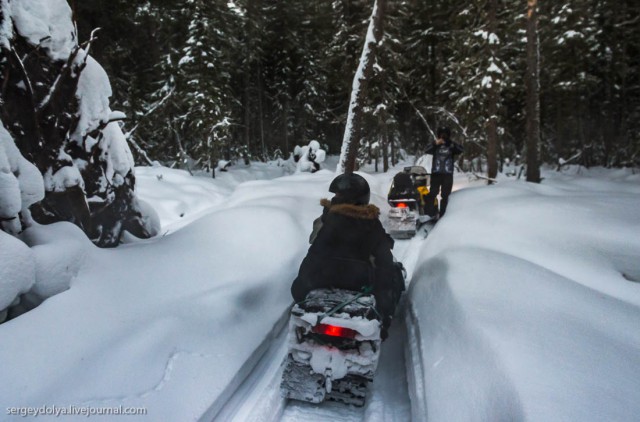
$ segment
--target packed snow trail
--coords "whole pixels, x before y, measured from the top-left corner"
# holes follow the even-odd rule
[[[396,319],[390,329],[389,339],[383,344],[378,369],[374,380],[370,385],[365,406],[361,408],[334,402],[326,402],[317,404],[281,399],[279,387],[282,375],[282,364],[287,352],[287,327],[284,322],[288,319],[288,315],[274,327],[274,333],[270,338],[271,343],[262,347],[256,354],[263,354],[247,364],[246,377],[238,386],[223,406],[212,406],[200,420],[205,421],[263,422],[324,421],[330,420],[338,422],[366,421],[381,422],[403,422],[411,419],[411,411],[406,374],[405,356],[406,332],[404,317],[406,311],[404,299],[399,306]],[[409,281],[416,263],[418,247],[429,233],[424,226],[412,239],[396,241],[394,251],[395,258],[404,263]]]
[[[282,375],[282,363],[287,351],[287,331],[285,323],[257,363],[249,370],[249,374],[221,408],[213,407],[199,420],[207,421],[261,422],[285,421],[325,421],[330,420],[340,422],[362,421],[403,422],[410,419],[410,406],[406,381],[403,345],[407,342],[403,319],[399,317],[391,327],[389,340],[383,343],[378,371],[370,388],[365,406],[361,408],[334,402],[315,404],[281,398],[279,387]],[[405,311],[399,308],[399,316]]]
[[[404,316],[406,311],[405,301],[401,300],[396,313],[396,319],[390,329],[388,340],[383,343],[378,367],[374,380],[370,385],[365,406],[362,408],[331,402],[316,404],[307,403],[291,400],[287,405],[280,420],[281,422],[308,421],[377,421],[382,422],[407,421],[411,419],[410,403],[406,373],[404,346],[407,342]],[[394,247],[394,255],[398,261],[402,262],[407,272],[407,282],[410,280],[417,260],[418,245],[423,241],[428,233],[424,225],[413,238],[406,240],[396,240]]]

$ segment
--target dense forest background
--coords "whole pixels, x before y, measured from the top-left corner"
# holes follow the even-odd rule
[[[113,108],[127,113],[126,131],[139,164],[154,159],[170,165],[188,163],[208,168],[221,159],[268,159],[280,156],[287,158],[295,145],[315,139],[324,144],[330,153],[338,153],[342,139],[352,81],[372,6],[371,0],[298,1],[258,0],[149,0],[137,3],[124,0],[70,0],[82,41],[96,26],[101,28],[91,52],[109,73],[114,93]],[[465,143],[467,160],[486,157],[488,121],[497,115],[498,161],[525,155],[526,47],[526,1],[400,0],[387,2],[383,41],[377,53],[377,66],[368,97],[366,137],[361,144],[361,155],[379,154],[379,145],[419,152],[431,138],[430,129],[445,123],[453,128],[455,140]],[[623,166],[640,165],[640,3],[634,0],[567,0],[539,3],[538,31],[540,54],[541,160],[550,163],[566,160],[586,165]],[[497,108],[487,106],[493,91],[497,97]]]
[[[297,145],[319,145],[331,155],[345,147],[344,171],[351,171],[363,162],[375,160],[375,171],[386,171],[402,153],[422,155],[439,125],[452,127],[454,140],[465,145],[459,167],[493,182],[505,162],[510,174],[526,175],[526,181],[540,182],[540,163],[640,167],[640,3],[636,0],[565,0],[558,2],[531,0],[356,0],[308,1],[242,0],[0,0],[0,230],[17,236],[34,221],[43,224],[66,220],[75,223],[99,246],[118,246],[125,231],[140,237],[151,237],[158,230],[152,209],[135,195],[135,165],[155,164],[215,172],[219,162],[288,159]]]

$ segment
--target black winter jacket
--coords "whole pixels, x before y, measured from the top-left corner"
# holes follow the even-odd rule
[[[432,174],[453,174],[455,156],[463,152],[462,146],[456,143],[449,141],[444,144],[438,145],[434,143],[426,150],[426,154],[433,154]]]
[[[392,316],[395,306],[394,294],[399,295],[394,286],[394,261],[391,251],[394,242],[385,231],[378,218],[380,210],[373,205],[331,204],[330,200],[324,199],[320,202],[324,207],[320,226],[316,223],[310,240],[312,244],[300,267],[298,276],[292,284],[291,292],[295,301],[303,301],[308,292],[317,288],[340,288],[357,291],[367,286],[372,286],[378,310],[384,316]]]

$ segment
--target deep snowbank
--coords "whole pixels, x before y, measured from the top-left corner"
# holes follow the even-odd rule
[[[10,304],[12,318],[36,307],[45,299],[68,289],[71,282],[83,264],[87,252],[95,247],[80,229],[71,223],[57,223],[49,226],[42,226],[35,224],[16,238],[0,231],[0,321],[4,321],[3,313],[8,313]]]
[[[71,248],[69,257],[84,257],[71,282],[71,288],[49,299],[36,309],[0,326],[0,380],[0,407],[56,405],[61,406],[145,406],[150,412],[140,420],[195,420],[210,409],[220,408],[247,362],[291,303],[289,288],[308,245],[307,240],[312,220],[321,212],[317,199],[325,193],[333,174],[327,171],[314,175],[303,174],[266,182],[209,181],[205,183],[228,185],[229,198],[203,196],[203,186],[190,190],[199,184],[184,172],[156,168],[141,186],[141,198],[154,203],[155,189],[178,192],[176,185],[186,188],[180,199],[184,205],[184,217],[200,215],[192,224],[161,237],[137,242],[111,250],[101,250],[90,244],[81,251]],[[62,225],[30,228],[35,243],[44,242]],[[156,185],[145,196],[144,186]],[[164,178],[155,177],[161,170]]]
[[[35,225],[20,235],[20,239],[30,248],[35,269],[34,283],[30,290],[22,296],[20,306],[11,310],[17,314],[33,309],[46,299],[68,289],[74,279],[85,262],[88,252],[96,248],[79,228],[73,224],[65,222],[61,222],[46,226]]]
[[[216,171],[216,178],[212,179],[210,174],[206,173],[197,174],[198,177],[190,177],[186,171],[161,167],[136,167],[137,187],[140,197],[152,207],[159,215],[162,233],[172,232],[184,226],[210,211],[211,207],[222,204],[240,183],[255,180],[269,180],[286,175],[287,168],[273,163],[252,163],[250,167],[240,165],[232,167],[230,171],[224,172]]]
[[[17,299],[19,295],[29,290],[35,282],[35,268],[33,264],[33,258],[31,250],[23,243],[9,234],[0,231],[0,261],[2,264],[0,267],[0,322],[2,322],[6,316],[6,309]]]
[[[507,181],[493,187],[468,189],[455,193],[446,217],[440,222],[423,246],[410,291],[410,345],[416,352],[414,416],[427,414],[429,421],[563,420],[582,421],[633,421],[640,412],[640,292],[640,285],[628,279],[638,279],[640,248],[640,177],[629,172],[613,173],[596,170],[578,177],[549,172],[541,185]]]

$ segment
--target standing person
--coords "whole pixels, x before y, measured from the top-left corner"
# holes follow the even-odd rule
[[[391,252],[394,242],[384,229],[379,219],[379,210],[374,204],[369,204],[370,194],[370,187],[362,176],[353,173],[340,175],[333,180],[329,190],[336,195],[330,200],[322,199],[323,213],[314,223],[314,228],[310,238],[311,246],[300,267],[298,276],[291,287],[291,293],[296,302],[302,301],[311,290],[322,288],[339,288],[355,291],[371,289],[376,301],[376,307],[382,318],[382,339],[386,338],[389,325],[402,290],[404,290],[404,278],[401,272],[402,265],[395,262]]]
[[[462,146],[451,141],[451,130],[447,127],[439,127],[436,133],[436,141],[426,150],[426,154],[431,154],[433,157],[430,192],[428,200],[434,201],[436,196],[440,193],[441,199],[439,216],[441,217],[445,214],[448,202],[448,198],[452,190],[453,184],[453,177],[455,156],[463,152]]]

